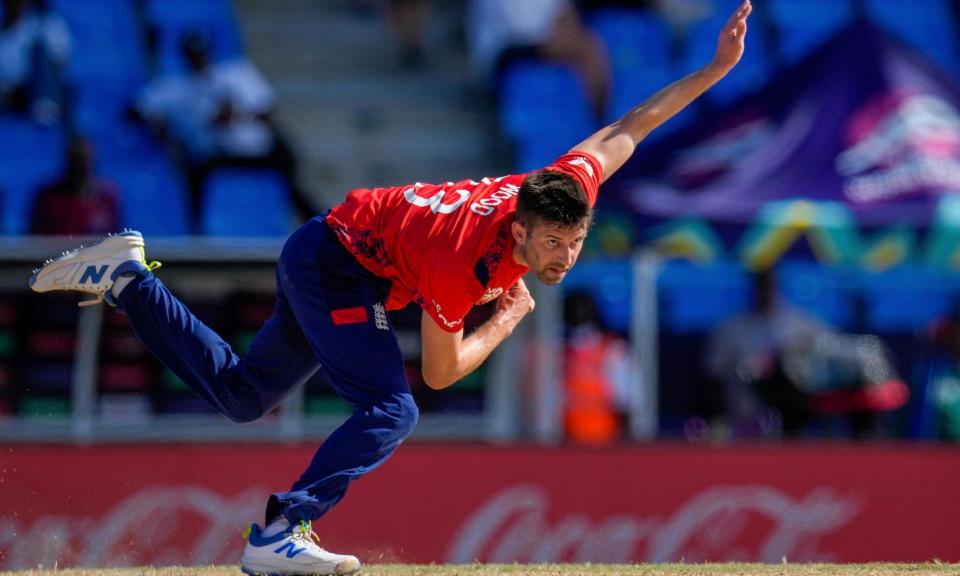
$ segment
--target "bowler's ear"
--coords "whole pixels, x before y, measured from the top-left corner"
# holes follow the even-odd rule
[[[511,232],[513,236],[516,243],[521,246],[525,245],[527,235],[527,231],[524,225],[515,219],[511,224]]]

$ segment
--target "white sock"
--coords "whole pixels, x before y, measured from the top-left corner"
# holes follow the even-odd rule
[[[137,276],[131,275],[122,275],[115,280],[111,288],[111,292],[114,298],[118,298],[120,294],[129,284]]]
[[[275,519],[264,528],[261,534],[264,537],[270,537],[285,531],[290,527],[290,523],[286,518],[281,516],[281,517]]]

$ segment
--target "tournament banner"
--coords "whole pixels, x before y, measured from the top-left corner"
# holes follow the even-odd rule
[[[682,444],[656,444],[597,449],[409,443],[379,469],[353,484],[343,503],[314,526],[326,549],[358,555],[365,563],[586,562],[596,563],[738,561],[763,562],[882,562],[960,561],[960,489],[960,448],[946,445],[819,444],[701,447]],[[241,531],[248,522],[262,522],[263,505],[269,492],[285,489],[311,458],[314,447],[263,444],[71,446],[9,444],[0,450],[0,571],[42,567],[236,564],[243,548]]]
[[[960,186],[960,88],[955,80],[916,53],[864,22],[837,33],[836,38],[795,65],[783,69],[761,89],[726,108],[702,115],[700,122],[642,148],[605,186],[604,199],[613,199],[652,221],[694,217],[741,226],[751,224],[761,206],[771,202],[786,202],[801,198],[815,202],[831,202],[850,212],[859,224],[871,226],[900,225],[927,226],[941,199],[951,197]]]

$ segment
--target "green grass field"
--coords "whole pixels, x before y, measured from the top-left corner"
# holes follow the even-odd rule
[[[517,576],[595,576],[599,575],[624,576],[799,576],[804,575],[829,576],[948,575],[960,576],[960,564],[929,563],[925,564],[672,564],[644,565],[597,565],[552,564],[530,565],[373,565],[365,567],[359,575],[374,576],[494,576],[502,574]],[[35,570],[11,572],[0,572],[0,576],[236,576],[241,573],[237,566],[217,566],[213,567],[190,567],[99,569]]]

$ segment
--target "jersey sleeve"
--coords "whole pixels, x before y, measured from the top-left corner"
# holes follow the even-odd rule
[[[468,287],[464,284],[471,275],[450,261],[448,253],[446,263],[437,251],[431,251],[424,260],[417,289],[421,306],[437,324],[440,328],[447,332],[458,332],[464,328],[464,319],[474,305],[468,293]]]
[[[598,196],[598,190],[603,178],[602,166],[595,157],[587,153],[579,151],[572,151],[560,157],[545,169],[560,171],[570,175],[578,181],[586,194],[591,207],[595,204]]]

